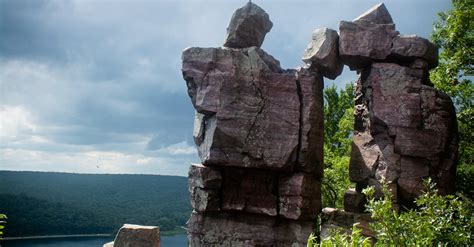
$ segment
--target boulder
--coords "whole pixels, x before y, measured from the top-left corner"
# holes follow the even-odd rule
[[[367,67],[374,61],[381,61],[386,60],[391,53],[392,43],[393,38],[398,35],[394,24],[378,24],[371,22],[362,21],[358,22],[353,22],[341,21],[339,28],[339,54],[343,63],[349,66],[351,70],[359,70]]]
[[[343,65],[340,59],[339,54],[338,48],[339,36],[336,31],[331,29],[325,28],[321,28],[315,30],[312,35],[312,38],[305,51],[304,52],[302,59],[309,67],[317,68],[320,73],[324,76],[331,79],[334,79],[341,74],[343,69]]]
[[[344,198],[344,210],[348,212],[360,213],[364,213],[365,209],[365,204],[367,203],[366,196],[360,192],[355,190],[356,189],[349,189],[345,191]]]
[[[394,38],[392,44],[391,54],[396,60],[401,61],[413,61],[416,59],[420,59],[425,60],[428,64],[429,68],[435,68],[438,64],[438,50],[437,46],[426,39],[415,35],[399,35]]]
[[[119,230],[113,244],[114,247],[160,247],[160,229],[155,226],[145,226],[128,224],[124,224]]]
[[[353,20],[353,22],[369,22],[377,24],[392,24],[393,22],[392,18],[390,14],[384,4],[385,3],[379,3],[358,17]]]
[[[271,29],[273,25],[267,13],[257,5],[249,1],[245,6],[236,10],[233,15],[227,30],[227,36],[223,47],[238,48],[245,48],[253,46],[260,47],[264,40],[265,36]]]
[[[355,223],[358,223],[357,227],[361,229],[361,233],[363,236],[375,238],[375,235],[370,228],[369,225],[372,221],[370,214],[366,214],[349,212],[344,211],[340,209],[330,208],[322,208],[321,219],[320,235],[321,239],[329,237],[334,230],[348,234],[350,237],[352,230],[352,228]]]

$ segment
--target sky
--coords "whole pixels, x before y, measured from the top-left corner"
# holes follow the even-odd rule
[[[16,170],[88,173],[128,173],[174,175],[186,176],[189,164],[199,162],[192,136],[194,113],[181,72],[181,51],[187,47],[218,47],[223,44],[227,25],[234,10],[244,5],[247,1],[217,0],[172,0],[166,1],[132,0],[0,0],[0,170]],[[337,30],[340,20],[352,20],[380,1],[364,0],[326,0],[322,1],[284,0],[252,0],[269,14],[274,26],[267,35],[262,48],[279,60],[284,68],[293,68],[302,65],[301,56],[315,28],[327,27]],[[400,33],[429,37],[438,12],[451,9],[449,0],[386,0],[385,3]],[[325,86],[336,84],[340,86],[355,80],[356,75],[345,66],[344,73],[335,80],[325,79]]]

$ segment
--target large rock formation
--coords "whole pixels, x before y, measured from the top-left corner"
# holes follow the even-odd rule
[[[323,169],[322,156],[323,134],[323,79],[318,70],[313,68],[290,70],[282,69],[278,61],[259,47],[272,24],[266,13],[255,4],[249,3],[234,14],[228,29],[227,40],[223,48],[189,48],[183,51],[183,76],[187,83],[189,96],[196,111],[193,135],[202,164],[192,165],[189,171],[189,193],[194,211],[188,223],[188,237],[191,246],[306,246],[307,239],[314,227],[313,223],[321,209],[320,192],[320,181]],[[329,49],[331,53],[337,52],[337,40],[332,39]],[[321,54],[319,47],[314,47],[314,53]],[[317,64],[328,59],[323,56]]]
[[[363,234],[370,235],[367,225],[371,218],[363,213],[366,199],[360,190],[368,186],[374,186],[379,196],[382,180],[387,183],[393,194],[395,203],[409,207],[422,190],[422,180],[430,177],[437,183],[440,193],[453,193],[458,141],[454,107],[448,95],[433,88],[429,80],[429,70],[438,64],[438,52],[436,46],[424,38],[399,34],[384,4],[377,5],[351,22],[345,21],[340,22],[340,33],[326,28],[316,30],[302,58],[306,66],[293,70],[282,69],[278,61],[259,47],[272,24],[267,14],[255,4],[249,3],[234,13],[230,23],[224,48],[189,48],[183,51],[183,76],[186,81],[190,98],[196,111],[193,135],[202,164],[192,165],[189,171],[189,191],[193,212],[188,222],[188,237],[191,246],[305,246],[317,215],[321,210],[320,192],[323,167],[323,76],[334,79],[342,72],[343,63],[361,74],[356,87],[354,132],[349,174],[350,180],[356,184],[356,188],[348,190],[344,197],[345,211],[330,209],[323,210],[321,233],[326,234],[328,229],[339,226],[350,228],[353,223],[362,221]]]
[[[430,86],[428,69],[437,66],[438,54],[436,46],[427,40],[413,35],[395,35],[394,25],[390,23],[391,17],[383,4],[378,6],[353,22],[341,22],[340,54],[347,56],[346,47],[358,47],[351,50],[351,57],[364,57],[364,63],[354,63],[352,58],[348,60],[343,58],[343,62],[360,70],[361,75],[356,85],[355,128],[350,166],[350,178],[360,188],[370,185],[380,186],[382,180],[388,183],[398,202],[408,207],[423,190],[422,180],[431,177],[438,185],[440,193],[454,193],[454,178],[457,147],[457,131],[454,106],[448,96]],[[373,43],[364,43],[365,30],[359,29],[347,29],[347,24],[359,27],[363,24],[371,26],[371,35],[376,36],[379,41],[383,40],[385,45],[379,46]],[[357,37],[348,40],[342,37]],[[387,26],[391,31],[387,33]]]
[[[355,222],[354,218],[364,212],[365,197],[360,191],[367,186],[375,186],[376,195],[381,196],[381,182],[386,182],[393,195],[395,208],[404,208],[413,206],[413,202],[423,191],[423,179],[430,178],[436,183],[441,194],[454,193],[454,179],[456,167],[458,141],[455,111],[452,101],[446,94],[433,88],[429,80],[429,69],[438,65],[438,51],[435,45],[423,38],[412,35],[399,35],[385,6],[379,4],[352,22],[341,21],[340,28],[339,51],[342,61],[352,69],[360,71],[360,77],[356,84],[355,107],[355,118],[352,150],[349,171],[350,180],[356,183],[356,189],[351,189],[346,192],[344,205],[346,212],[326,209],[322,211],[329,216],[323,217],[323,232],[337,224],[338,219],[345,219],[349,211],[351,220],[341,220],[340,225],[349,222]]]

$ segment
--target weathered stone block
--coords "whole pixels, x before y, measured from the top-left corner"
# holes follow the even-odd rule
[[[365,209],[365,205],[367,202],[365,195],[360,192],[359,192],[354,189],[349,189],[345,191],[344,198],[344,210],[348,212],[360,213],[364,213]]]
[[[190,197],[191,205],[193,209],[199,212],[208,211],[216,211],[220,210],[220,202],[219,191],[217,190],[207,190],[200,188],[196,187],[195,186],[190,193]]]
[[[416,157],[423,157],[427,158],[439,155],[445,150],[446,140],[446,135],[440,135],[438,132],[429,130],[423,130],[408,128],[396,128],[395,151],[402,155]]]
[[[280,177],[278,185],[279,201],[279,215],[285,218],[297,220],[305,219],[315,219],[317,216],[321,209],[320,192],[321,186],[319,181],[315,179],[313,174],[297,173],[293,175],[285,175]]]
[[[250,214],[228,213],[223,212],[217,213],[208,213],[202,214],[193,212],[187,224],[189,245],[194,247],[209,246],[222,246],[226,247],[243,246],[282,246],[305,247],[309,236],[313,231],[314,223],[311,221],[297,221],[281,219],[274,217],[263,216]]]
[[[200,212],[205,211],[216,211],[220,209],[220,202],[219,191],[221,187],[222,179],[221,173],[218,170],[198,164],[191,164],[188,174],[188,189],[189,189],[191,205],[195,210]]]
[[[386,125],[393,127],[407,127],[414,128],[421,127],[422,123],[422,116],[420,107],[421,101],[419,93],[422,85],[421,80],[423,71],[412,69],[392,63],[376,63],[371,66],[370,72],[364,83],[372,87],[373,112],[372,116],[373,120],[372,122],[381,121]]]
[[[216,189],[216,190],[220,189],[222,181],[222,177],[220,171],[216,169],[209,167],[204,166],[200,164],[191,164],[188,174],[188,183],[190,188],[196,187],[204,189]]]
[[[239,211],[245,211],[250,213],[261,214],[272,216],[276,216],[278,212],[277,187],[278,178],[276,174],[269,172],[228,168],[223,171],[224,182],[222,189],[222,210]]]
[[[294,73],[283,73],[277,61],[260,49],[253,47],[252,48],[235,50],[216,48],[191,48],[183,51],[183,74],[188,86],[188,91],[196,110],[204,116],[197,114],[194,135],[200,156],[204,165],[215,166],[231,166],[291,171],[296,161],[299,137],[300,120],[300,101],[297,89],[296,77]]]
[[[414,35],[399,35],[393,39],[392,52],[392,56],[399,61],[413,61],[416,59],[421,59],[425,60],[428,64],[430,68],[435,68],[438,64],[438,49],[435,44],[424,38]]]
[[[127,247],[131,246],[138,247],[160,247],[160,229],[155,226],[145,226],[128,224],[124,224],[122,228],[118,232],[113,244],[114,247]]]
[[[224,45],[225,47],[238,48],[244,48],[254,46],[260,47],[264,40],[265,36],[272,28],[273,24],[270,20],[269,15],[262,9],[258,5],[248,2],[245,6],[236,10],[232,17],[229,25],[227,29],[227,36]]]
[[[381,61],[386,59],[391,53],[392,39],[398,35],[394,24],[376,24],[372,22],[361,21],[356,23],[353,22],[341,21],[339,28],[340,32],[339,39],[339,54],[343,63],[349,66],[351,70],[359,70],[369,66],[372,61]]]
[[[349,235],[351,234],[352,228],[355,223],[358,223],[358,226],[361,230],[362,235],[369,237],[375,237],[375,235],[370,229],[369,225],[372,221],[369,214],[363,214],[348,212],[339,209],[331,208],[323,208],[321,216],[320,237],[323,239],[329,237],[332,230],[336,230],[341,231]]]
[[[364,132],[360,133],[354,133],[353,140],[351,152],[351,159],[349,165],[349,177],[350,181],[360,183],[367,183],[367,180],[375,175],[376,170],[380,153],[381,153],[378,145],[374,141],[372,137],[369,132]]]
[[[312,173],[321,180],[324,166],[323,161],[323,150],[324,140],[323,123],[324,119],[323,108],[324,103],[323,98],[323,91],[324,85],[322,76],[320,74],[307,69],[300,68],[296,71],[297,79],[298,92],[300,99],[300,135],[298,159],[294,170],[300,172]]]
[[[377,24],[392,24],[393,22],[392,18],[386,7],[383,3],[379,3],[352,21],[355,22],[360,22],[362,21],[367,22],[371,22]]]
[[[339,36],[336,31],[331,29],[325,28],[321,28],[315,30],[312,35],[312,39],[304,52],[302,59],[305,63],[311,67],[317,68],[322,74],[324,76],[331,79],[334,79],[342,73],[343,68],[343,64],[341,60],[340,60],[338,48]]]

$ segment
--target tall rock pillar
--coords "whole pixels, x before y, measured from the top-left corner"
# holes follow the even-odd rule
[[[315,220],[321,209],[320,188],[323,166],[322,148],[323,144],[323,78],[317,70],[302,68],[291,70],[282,69],[278,61],[260,48],[266,34],[273,27],[268,14],[255,4],[249,2],[234,13],[230,22],[224,47],[214,48],[187,48],[182,55],[182,71],[192,103],[196,111],[193,135],[202,164],[193,164],[189,171],[189,189],[193,211],[187,225],[190,246],[305,246],[309,235],[313,232]]]
[[[352,150],[349,168],[349,179],[356,184],[356,188],[347,190],[344,199],[344,211],[333,209],[323,209],[322,236],[326,235],[329,228],[337,227],[350,228],[355,221],[361,223],[363,234],[371,236],[366,227],[370,217],[364,213],[365,196],[361,192],[366,186],[375,186],[376,196],[380,196],[382,180],[388,185],[393,197],[395,207],[412,207],[414,201],[423,191],[423,179],[430,178],[435,182],[441,194],[449,194],[454,192],[455,173],[457,159],[458,137],[455,110],[451,99],[444,93],[434,88],[429,79],[429,70],[438,65],[438,51],[436,46],[426,39],[413,35],[400,35],[389,13],[384,4],[378,4],[351,22],[341,21],[340,26],[339,53],[341,60],[352,69],[358,72],[359,78],[355,86],[355,117]]]

